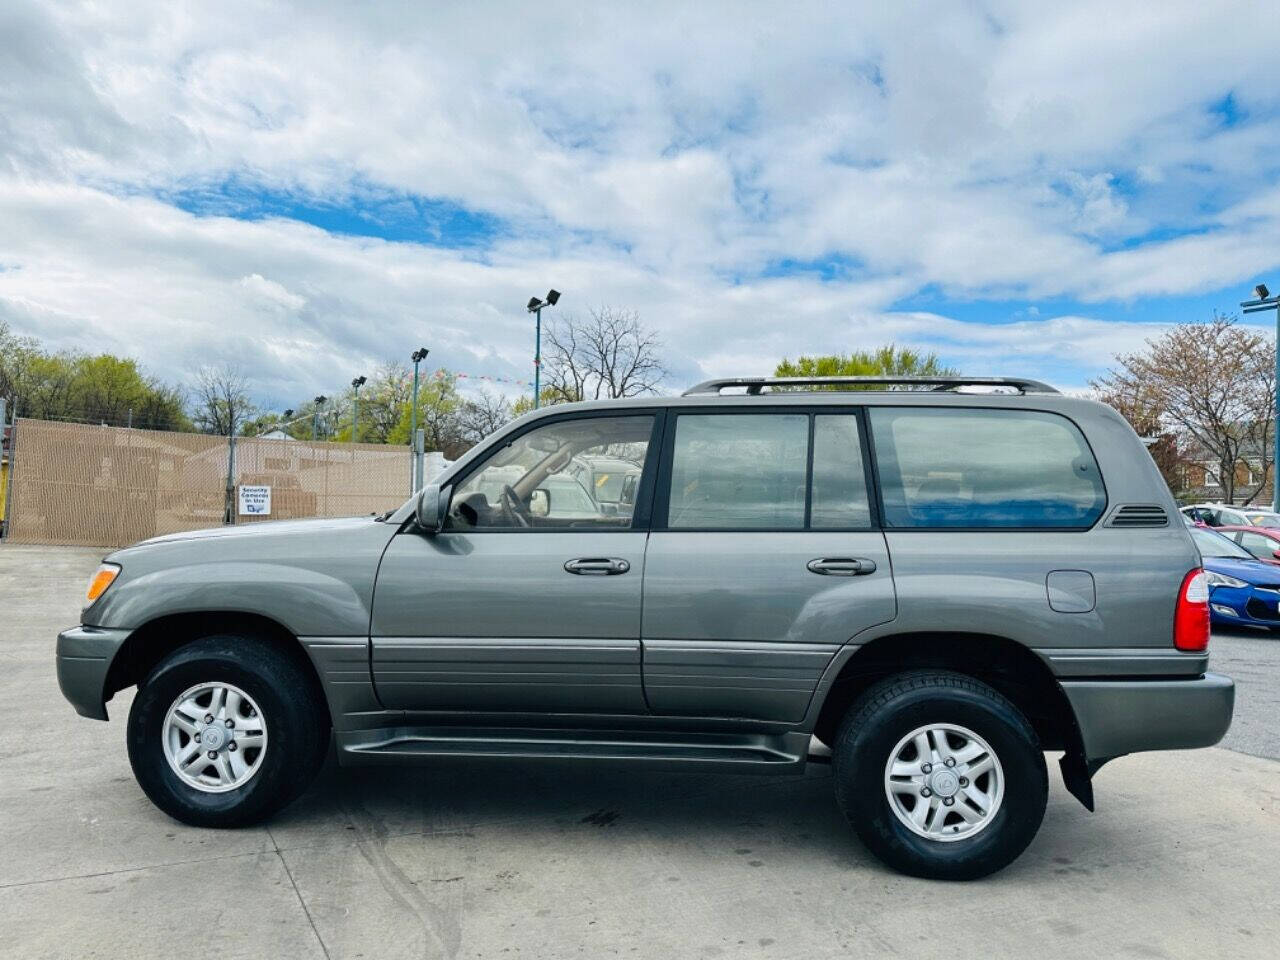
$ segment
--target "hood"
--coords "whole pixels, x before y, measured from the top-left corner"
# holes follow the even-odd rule
[[[1204,569],[1240,579],[1257,586],[1280,586],[1280,567],[1257,560],[1217,557],[1207,557],[1202,560]]]
[[[258,542],[265,538],[273,538],[318,535],[340,535],[345,531],[363,530],[379,521],[371,516],[340,518],[317,518],[253,522],[245,524],[193,530],[158,536],[144,540],[123,549],[112,555],[127,554],[169,544],[176,544],[194,541],[213,541]]]

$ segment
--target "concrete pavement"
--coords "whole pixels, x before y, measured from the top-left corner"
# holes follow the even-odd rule
[[[1225,747],[1251,755],[1280,760],[1280,633],[1274,634],[1265,631],[1237,628],[1216,631],[1211,641],[1210,669],[1227,675],[1235,679],[1237,690],[1236,709],[1232,725],[1222,743]]]
[[[111,724],[78,719],[61,698],[52,669],[52,640],[58,629],[76,621],[82,590],[99,552],[3,546],[0,563],[0,958],[167,957],[196,953],[220,958],[649,957],[1082,957],[1274,957],[1280,938],[1280,762],[1223,749],[1122,758],[1096,777],[1099,812],[1090,816],[1054,782],[1044,828],[1025,856],[994,879],[960,886],[903,878],[880,867],[859,845],[835,806],[826,769],[789,779],[671,775],[596,766],[454,761],[407,769],[326,769],[315,789],[265,827],[225,833],[183,827],[153,809],[134,783],[124,748],[125,695],[110,703]],[[1237,636],[1215,639],[1215,669],[1243,668],[1239,749],[1276,754],[1259,730],[1276,727],[1277,640]]]

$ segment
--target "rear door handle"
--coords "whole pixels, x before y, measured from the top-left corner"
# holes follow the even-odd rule
[[[864,558],[819,558],[808,562],[807,569],[814,573],[833,576],[855,576],[873,573],[876,569],[875,561]]]
[[[564,569],[571,574],[595,576],[617,575],[627,573],[631,567],[627,560],[619,558],[581,558],[567,561],[564,565]]]

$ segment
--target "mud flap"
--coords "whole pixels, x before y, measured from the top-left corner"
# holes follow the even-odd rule
[[[1090,812],[1095,812],[1095,803],[1091,777],[1106,763],[1115,758],[1109,757],[1086,761],[1081,751],[1071,750],[1063,755],[1059,761],[1064,783],[1068,791]]]
[[[1064,784],[1069,792],[1090,812],[1094,812],[1095,804],[1089,767],[1081,754],[1075,751],[1069,751],[1061,757],[1059,762]]]

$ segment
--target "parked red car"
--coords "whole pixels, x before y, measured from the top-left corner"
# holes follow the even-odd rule
[[[1280,529],[1266,527],[1229,525],[1215,528],[1215,531],[1232,540],[1258,559],[1268,563],[1280,566]]]

